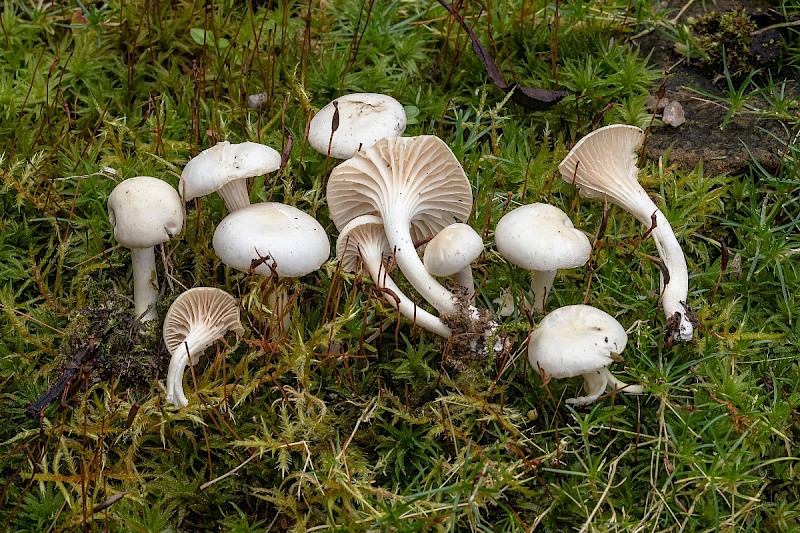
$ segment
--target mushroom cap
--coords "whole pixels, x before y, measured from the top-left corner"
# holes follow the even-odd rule
[[[356,93],[341,96],[323,107],[312,119],[309,126],[308,141],[315,150],[323,155],[327,155],[330,143],[330,156],[339,159],[350,159],[357,151],[367,149],[380,139],[402,135],[405,129],[407,119],[403,106],[395,99],[387,95],[371,93]],[[338,107],[338,126],[331,139],[334,116]]]
[[[280,168],[281,162],[281,155],[272,148],[262,144],[251,142],[246,142],[235,144],[224,141],[203,151],[187,163],[181,175],[179,187],[182,197],[186,201],[213,193],[231,181],[270,173]]]
[[[169,183],[153,177],[145,176],[138,176],[121,181],[109,195],[108,202],[109,221],[113,228],[115,239],[125,248],[149,248],[166,242],[181,232],[184,221],[184,205],[177,192]]]
[[[563,268],[577,268],[586,263],[590,256],[592,247],[587,235],[574,227],[568,216],[558,207],[542,203],[533,203],[515,209],[503,216],[498,222],[495,229],[495,241],[498,252],[511,263],[529,270],[540,271],[553,271]]]
[[[529,361],[534,369],[540,368],[548,375],[556,379],[576,376],[596,371],[611,364],[611,354],[621,354],[627,343],[627,335],[624,328],[615,318],[601,310],[587,305],[572,305],[559,308],[544,317],[529,337],[528,353]]]
[[[465,220],[471,212],[473,199],[471,186],[459,162],[448,146],[436,136],[424,135],[413,137],[397,137],[381,139],[370,148],[359,152],[353,157],[334,168],[327,183],[327,197],[331,218],[339,231],[354,217],[367,214],[378,216],[385,220],[387,212],[402,209],[410,213],[412,238],[419,240],[434,235],[457,220]]]
[[[210,339],[209,343],[221,337],[228,331],[232,331],[237,335],[242,335],[244,331],[239,315],[239,307],[235,298],[222,289],[207,287],[197,287],[188,290],[178,296],[168,310],[164,320],[163,329],[163,339],[170,353],[174,353],[186,339],[190,332],[197,333],[199,328],[206,330],[203,338]],[[198,352],[191,357],[200,356]]]
[[[213,237],[213,248],[224,264],[248,273],[257,262],[254,272],[271,277],[273,264],[279,277],[300,277],[317,270],[330,256],[330,243],[323,227],[314,218],[295,207],[279,203],[270,202],[253,204],[229,214],[218,224]]]
[[[606,198],[634,214],[638,213],[635,207],[642,199],[642,195],[647,201],[647,196],[638,181],[637,152],[644,140],[644,132],[636,126],[617,124],[599,128],[580,139],[560,164],[559,169],[563,180],[576,186],[580,195],[588,198],[602,200]],[[645,215],[649,221],[650,212]]]
[[[362,251],[369,249],[380,250],[380,253],[390,253],[388,242],[384,232],[383,223],[379,217],[372,215],[362,215],[350,221],[341,231],[336,244],[336,255],[345,272],[354,272],[358,269],[359,261],[362,255]]]
[[[423,264],[430,274],[441,277],[452,276],[471,264],[483,251],[483,241],[480,235],[469,225],[462,223],[454,223],[444,228],[427,243],[423,256]]]

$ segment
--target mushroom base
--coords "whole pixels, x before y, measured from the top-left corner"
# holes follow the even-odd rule
[[[490,352],[496,355],[501,354],[510,348],[505,338],[496,339],[495,333],[497,328],[497,324],[488,310],[478,309],[470,305],[469,295],[471,291],[462,287],[453,287],[456,310],[452,312],[440,314],[440,319],[452,332],[444,357],[444,365],[457,371],[467,371],[470,362],[486,360]]]

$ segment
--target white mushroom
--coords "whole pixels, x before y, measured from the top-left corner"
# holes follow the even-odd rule
[[[250,204],[247,182],[247,178],[270,173],[280,168],[281,155],[274,149],[259,143],[249,142],[234,144],[224,141],[202,152],[188,162],[180,177],[179,190],[185,202],[217,191],[222,197],[229,212],[233,212]]]
[[[624,392],[634,394],[642,394],[642,387],[638,385],[628,385],[613,376],[607,368],[613,361],[611,354],[620,354],[627,345],[627,334],[617,320],[603,311],[587,305],[572,305],[557,309],[544,317],[529,337],[528,354],[529,360],[533,368],[552,378],[561,379],[580,375],[584,377],[584,387],[588,395],[565,400],[568,404],[581,405],[594,401],[609,388],[615,388]]]
[[[357,271],[361,265],[366,269],[376,286],[384,290],[384,298],[404,316],[420,327],[445,338],[450,337],[451,331],[436,317],[418,306],[406,296],[394,282],[385,269],[383,259],[390,251],[381,219],[372,215],[362,215],[349,222],[342,230],[337,240],[336,253],[344,271],[349,272]]]
[[[216,253],[226,265],[244,272],[252,271],[266,277],[272,277],[273,273],[282,278],[298,278],[317,270],[330,256],[330,245],[324,229],[314,218],[295,207],[279,203],[270,202],[253,204],[229,214],[217,225],[212,242]],[[274,291],[270,296],[273,314],[284,317],[283,328],[288,328],[289,318],[284,307],[285,295]]]
[[[235,299],[224,290],[207,287],[191,288],[177,297],[167,312],[163,327],[163,339],[171,355],[167,381],[167,401],[180,408],[189,404],[184,392],[182,382],[184,370],[188,364],[195,365],[204,351],[228,331],[232,331],[237,335],[242,335],[244,330],[239,317],[238,305]]]
[[[579,230],[575,229],[569,217],[559,208],[548,204],[534,203],[517,208],[503,216],[497,223],[495,231],[495,241],[498,252],[511,263],[531,271],[532,277],[533,307],[541,313],[544,313],[544,305],[551,289],[558,269],[580,267],[588,261],[592,246],[585,234]]]
[[[425,268],[415,248],[414,240],[432,236],[450,224],[467,218],[472,208],[472,190],[463,169],[447,145],[435,135],[384,139],[333,169],[327,187],[327,196],[331,218],[339,231],[354,217],[367,214],[379,216],[383,221],[390,248],[402,272],[417,291],[441,313],[455,312],[456,308],[452,295]]]
[[[324,107],[314,116],[309,125],[308,142],[317,152],[339,159],[349,159],[358,151],[367,149],[383,138],[400,136],[404,132],[407,120],[403,106],[395,99],[387,95],[371,93],[356,93],[341,96]]]
[[[643,141],[644,133],[639,127],[624,125],[611,125],[599,129],[583,137],[575,146],[559,166],[562,177],[567,183],[574,183],[582,197],[602,200],[606,199],[627,211],[649,229],[655,216],[655,225],[651,233],[668,275],[667,283],[661,272],[662,295],[661,301],[667,320],[671,340],[691,341],[694,327],[688,315],[690,310],[687,304],[688,288],[688,270],[684,255],[672,228],[664,215],[648,196],[638,181],[637,152]]]
[[[154,306],[159,294],[154,246],[165,243],[181,232],[184,220],[183,202],[175,189],[165,181],[147,176],[138,176],[123,181],[115,187],[108,199],[109,222],[113,228],[115,239],[123,246],[131,250],[132,264],[134,280],[134,300],[135,314],[143,321],[153,320],[157,317]]]
[[[454,276],[455,282],[470,291],[474,291],[474,285],[471,264],[483,251],[483,241],[480,235],[469,225],[462,223],[454,223],[444,228],[427,243],[423,256],[423,264],[429,273],[437,277],[447,277]]]

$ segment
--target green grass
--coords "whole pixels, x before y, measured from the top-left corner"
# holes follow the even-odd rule
[[[190,406],[178,411],[164,402],[164,388],[153,378],[122,384],[114,373],[91,372],[65,401],[50,406],[40,421],[23,412],[57,376],[60,365],[75,351],[75,319],[98,307],[130,310],[130,253],[115,245],[104,204],[118,179],[154,175],[175,185],[187,159],[220,140],[262,142],[281,150],[293,138],[288,164],[278,177],[254,182],[252,199],[284,201],[314,215],[335,238],[322,186],[332,165],[304,143],[306,125],[313,111],[343,92],[369,91],[392,94],[415,116],[405,134],[437,133],[449,144],[469,175],[476,201],[470,223],[486,236],[486,251],[476,265],[476,278],[484,283],[477,303],[488,309],[507,287],[519,306],[530,279],[494,252],[491,229],[502,214],[519,205],[545,200],[571,212],[576,226],[595,235],[603,214],[598,202],[577,201],[555,167],[593,122],[650,124],[646,103],[664,76],[628,37],[655,28],[691,38],[647,1],[559,2],[556,34],[554,2],[521,1],[467,5],[461,10],[507,77],[529,86],[568,89],[572,94],[548,112],[525,112],[491,86],[464,33],[437,3],[279,0],[259,2],[82,2],[49,4],[4,1],[0,16],[0,430],[0,530],[235,531],[524,531],[536,525],[543,531],[788,531],[800,528],[800,476],[796,441],[800,436],[800,266],[800,197],[797,84],[800,49],[787,45],[776,79],[760,75],[727,84],[730,115],[745,110],[779,122],[789,138],[777,173],[754,164],[746,175],[720,176],[674,168],[668,159],[644,164],[639,178],[672,223],[687,254],[691,301],[702,322],[694,344],[663,348],[663,318],[656,300],[658,269],[642,255],[656,253],[651,240],[634,247],[642,230],[628,215],[612,207],[604,239],[586,268],[560,272],[547,309],[582,302],[589,280],[588,302],[614,315],[629,331],[629,345],[614,372],[647,388],[643,397],[618,395],[575,410],[562,401],[579,393],[580,380],[550,381],[547,390],[526,363],[525,340],[531,324],[519,308],[500,327],[513,341],[511,353],[458,374],[442,367],[444,344],[407,323],[378,298],[370,281],[340,272],[334,260],[288,288],[297,302],[290,331],[282,338],[263,310],[264,295],[275,288],[227,268],[215,257],[209,241],[225,207],[216,195],[189,205],[185,233],[164,247],[159,267],[167,304],[187,286],[216,285],[241,298],[245,337],[218,343],[187,378]],[[269,96],[263,109],[248,109],[245,97],[263,91]],[[139,349],[163,358],[165,349],[131,338]],[[729,260],[722,270],[723,237]],[[93,513],[111,497],[122,499]]]

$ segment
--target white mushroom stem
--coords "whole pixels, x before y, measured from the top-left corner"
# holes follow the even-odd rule
[[[406,208],[389,207],[383,215],[384,226],[390,249],[394,255],[397,263],[406,278],[419,293],[427,301],[441,314],[454,312],[456,308],[452,293],[440,284],[426,269],[415,248],[410,231],[411,222]]]
[[[157,314],[154,305],[158,298],[159,290],[156,269],[156,264],[154,247],[149,247],[145,248],[130,248],[134,282],[134,295],[135,317],[141,317],[142,322],[157,319]]]
[[[291,328],[291,311],[289,307],[289,297],[285,287],[282,283],[276,283],[268,295],[268,305],[274,317],[279,320],[278,325],[282,332],[286,332]]]
[[[531,285],[533,297],[533,309],[540,313],[544,314],[545,303],[554,282],[557,270],[549,270],[547,271],[532,271],[531,276]]]
[[[376,286],[382,289],[386,289],[385,299],[404,316],[420,327],[430,332],[445,338],[449,338],[452,331],[436,317],[418,306],[406,296],[394,282],[383,267],[380,251],[366,246],[361,251],[362,260]]]
[[[598,399],[607,390],[612,389],[616,389],[629,394],[643,394],[643,389],[641,385],[630,385],[623,382],[617,378],[609,371],[606,366],[594,372],[587,373],[582,375],[584,379],[584,385],[587,395],[568,399],[565,402],[572,405],[586,405]]]
[[[678,341],[692,341],[694,327],[687,316],[686,301],[688,293],[688,269],[684,254],[669,222],[660,210],[651,202],[651,210],[646,214],[642,212],[634,215],[648,230],[652,225],[652,214],[655,213],[655,226],[650,234],[654,240],[657,249],[669,276],[669,281],[665,284],[663,272],[659,273],[662,290],[661,303],[668,321],[677,312],[680,317],[680,322],[675,336]]]
[[[219,336],[219,332],[206,328],[198,328],[190,331],[184,340],[172,354],[166,382],[167,388],[166,401],[181,408],[189,404],[184,392],[182,383],[184,370],[190,364],[195,365],[203,351],[214,343]]]
[[[241,209],[250,205],[249,192],[247,188],[247,179],[235,179],[222,186],[218,191],[224,202],[229,213]]]
[[[474,292],[475,288],[473,275],[471,266],[467,266],[456,273],[453,277],[454,282],[460,286],[465,288],[469,290],[470,295]]]

